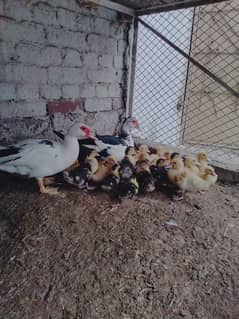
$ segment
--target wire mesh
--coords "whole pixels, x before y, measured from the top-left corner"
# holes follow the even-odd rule
[[[182,56],[148,29],[140,24],[139,26],[135,83],[133,113],[139,120],[141,125],[142,137],[152,141],[177,146],[185,150],[195,152],[202,148],[207,150],[210,158],[219,162],[232,165],[239,169],[239,99]],[[237,0],[228,2],[162,13],[143,17],[143,20],[171,41],[231,87],[238,92],[239,88],[239,4]]]

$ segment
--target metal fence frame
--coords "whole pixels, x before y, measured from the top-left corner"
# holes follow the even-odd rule
[[[185,103],[187,86],[189,80],[189,76],[190,70],[191,65],[195,66],[208,77],[210,78],[210,80],[216,83],[216,85],[227,91],[229,95],[235,97],[239,102],[239,92],[233,87],[224,79],[204,65],[201,61],[193,57],[191,53],[192,48],[193,34],[194,23],[192,23],[192,28],[190,48],[189,53],[185,52],[178,46],[160,32],[154,28],[154,26],[147,23],[141,18],[136,18],[134,23],[135,27],[134,39],[132,47],[133,49],[133,58],[132,62],[134,67],[130,67],[135,71],[136,56],[137,48],[137,41],[138,23],[142,25],[159,38],[159,41],[162,41],[175,50],[179,54],[186,59],[188,64],[187,69],[187,75],[186,77],[184,94],[182,104],[183,109],[182,112],[184,112]],[[130,95],[129,99],[129,103],[127,109],[128,114],[132,114],[133,110],[133,106],[134,82],[131,75],[131,87],[128,93]],[[220,149],[221,147],[226,149],[231,148],[226,145],[218,145],[207,143],[202,144],[197,146],[208,148],[206,146],[211,146],[212,150],[210,148],[208,149],[209,153],[213,150],[216,148]],[[236,153],[231,155],[239,162],[239,148],[232,146],[231,149],[235,149]],[[181,124],[181,129],[184,124],[183,122],[184,118],[182,114],[180,126]],[[181,134],[181,142],[183,141],[183,137]],[[238,120],[238,127],[239,125],[239,117]],[[218,155],[218,152],[214,153]],[[197,7],[197,9],[201,7]],[[230,155],[228,158],[230,159]],[[194,13],[195,15],[195,8]],[[239,38],[239,32],[238,35]]]

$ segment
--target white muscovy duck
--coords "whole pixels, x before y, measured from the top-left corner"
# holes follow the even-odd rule
[[[131,131],[134,128],[139,129],[139,124],[137,120],[135,118],[131,117],[126,117],[128,118],[125,118],[120,126],[120,128],[118,134],[119,138],[128,146],[126,147],[134,147],[135,145],[134,140],[132,136]]]
[[[79,147],[78,138],[91,136],[91,132],[89,127],[83,124],[75,123],[69,130],[62,143],[45,139],[33,139],[25,140],[13,145],[0,149],[0,170],[10,173],[14,173],[37,179],[41,194],[42,193],[56,193],[56,191],[45,188],[43,181],[43,177],[54,175],[64,170],[74,163],[77,159],[79,154]]]
[[[131,128],[139,128],[138,121],[134,118],[128,117],[124,119],[121,125],[117,136],[111,135],[98,135],[97,133],[95,137],[91,136],[86,139],[79,139],[80,151],[78,161],[82,162],[89,153],[91,149],[96,149],[99,154],[103,157],[113,156],[116,160],[120,162],[124,158],[126,150],[128,146],[134,146],[134,142],[133,138],[131,134]],[[62,139],[65,137],[62,133],[54,131],[56,135]]]

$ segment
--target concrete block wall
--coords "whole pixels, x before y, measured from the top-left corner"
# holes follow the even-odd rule
[[[113,132],[119,117],[124,111],[126,96],[126,82],[129,60],[130,19],[114,11],[95,6],[87,8],[78,4],[75,0],[28,1],[24,0],[2,0],[0,8],[0,142],[9,142],[31,136],[50,136],[52,129],[66,129],[72,121],[77,119],[91,126],[100,133],[108,133]]]

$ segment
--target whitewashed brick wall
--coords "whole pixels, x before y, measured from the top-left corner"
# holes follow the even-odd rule
[[[101,7],[89,9],[80,6],[73,0],[30,1],[29,5],[26,0],[2,0],[0,10],[0,142],[8,142],[31,136],[50,136],[52,129],[63,129],[69,126],[70,120],[78,119],[92,126],[100,133],[113,131],[120,115],[124,112],[126,85],[125,81],[128,64],[128,35],[130,24],[130,19],[115,12]],[[48,109],[49,105],[53,105],[53,109]],[[70,110],[72,114],[68,114]]]

